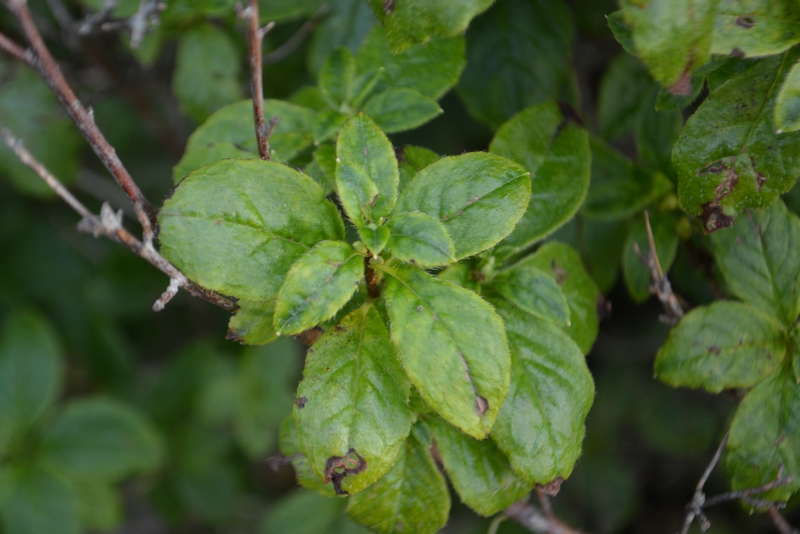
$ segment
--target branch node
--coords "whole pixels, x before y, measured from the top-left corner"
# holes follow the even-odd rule
[[[167,288],[162,294],[160,298],[154,303],[152,308],[154,312],[159,312],[163,310],[168,302],[177,294],[181,285],[181,281],[176,278],[171,278],[169,284]]]

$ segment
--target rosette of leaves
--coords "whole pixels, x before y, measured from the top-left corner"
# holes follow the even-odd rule
[[[720,301],[691,311],[672,331],[657,356],[655,370],[657,377],[670,385],[704,389],[714,393],[731,389],[747,390],[731,422],[729,439],[726,448],[726,462],[734,490],[757,487],[776,480],[779,470],[795,478],[789,483],[758,496],[772,501],[785,501],[800,488],[800,370],[797,336],[797,320],[800,310],[798,279],[800,272],[800,219],[779,201],[768,209],[749,212],[729,228],[714,234],[712,241],[715,259],[730,292],[740,300]]]
[[[400,165],[394,148],[374,120],[361,113],[344,124],[335,147],[335,191],[343,214],[353,230],[353,240],[345,240],[345,221],[322,187],[304,174],[279,163],[256,160],[222,160],[193,171],[178,186],[159,213],[161,252],[201,285],[238,299],[239,309],[231,320],[229,336],[245,343],[266,343],[281,335],[296,335],[321,324],[326,330],[309,350],[291,417],[284,422],[280,439],[282,452],[293,460],[301,484],[327,495],[352,495],[346,510],[356,521],[385,533],[415,526],[414,532],[434,532],[446,522],[450,496],[429,449],[435,440],[448,474],[461,499],[484,516],[495,513],[527,494],[535,484],[568,477],[580,450],[586,414],[593,398],[593,385],[582,355],[596,336],[596,289],[576,254],[564,245],[543,249],[524,263],[486,281],[487,291],[495,291],[492,305],[450,275],[436,277],[428,271],[470,265],[513,232],[532,199],[531,173],[525,166],[494,153],[471,153],[442,158],[421,148],[407,147]],[[518,242],[523,245],[553,230],[530,222]],[[556,128],[563,119],[555,104],[540,111]],[[570,129],[564,145],[589,141]],[[562,200],[573,214],[583,194],[579,186],[576,200]],[[549,216],[553,228],[570,216],[561,213]],[[559,174],[536,167],[546,190],[546,177]],[[478,473],[474,466],[487,461]]]

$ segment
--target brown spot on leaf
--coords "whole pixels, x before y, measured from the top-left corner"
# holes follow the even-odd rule
[[[296,336],[297,339],[307,346],[311,346],[322,336],[323,332],[318,326],[313,328],[309,329],[302,332]]]
[[[720,353],[721,352],[719,347],[715,345],[712,345],[707,348],[707,349],[710,354],[719,355]]]
[[[418,306],[417,308],[417,312],[422,312],[424,310],[423,306]]]
[[[382,8],[385,14],[389,15],[393,12],[395,4],[395,0],[383,0],[382,4]]]
[[[305,397],[300,397],[296,399],[295,404],[299,407],[297,408],[303,409],[305,406],[307,402],[307,398]]]
[[[692,94],[691,71],[687,68],[676,82],[669,87],[668,90],[671,94],[678,96],[688,96]]]
[[[402,165],[405,161],[405,154],[404,147],[394,147],[395,157],[398,163],[398,165]]]
[[[537,485],[538,489],[547,495],[555,497],[560,491],[561,486],[564,481],[563,477],[559,477],[546,484],[542,485]]]
[[[735,57],[745,57],[746,55],[742,50],[737,47],[735,47],[730,51],[730,56]]]
[[[611,301],[605,298],[602,294],[597,294],[596,308],[600,321],[611,319],[612,315],[612,305]]]
[[[556,281],[559,286],[563,286],[568,276],[568,272],[558,264],[557,260],[553,259],[551,262],[551,267]]]
[[[220,226],[221,224],[221,220],[217,219],[214,222],[214,223],[216,226]]]
[[[734,217],[724,214],[722,207],[715,203],[711,202],[702,205],[702,211],[700,218],[703,223],[705,233],[709,234],[720,229],[730,227],[734,222]]]
[[[231,329],[228,329],[226,336],[226,340],[233,341],[238,342],[236,343],[244,344],[244,340],[243,339],[239,333]]]
[[[363,150],[365,158],[366,157],[368,156],[368,147],[365,145]]]
[[[754,17],[750,16],[738,16],[735,22],[736,25],[746,29],[749,29],[755,26],[756,21],[755,21]]]
[[[730,195],[738,183],[738,175],[733,167],[736,158],[730,158],[729,162],[724,159],[713,162],[698,170],[696,175],[701,176],[715,174],[726,173],[725,177],[717,186],[714,191],[715,195],[713,200],[701,206],[702,210],[700,217],[703,223],[705,233],[711,233],[717,230],[731,226],[734,221],[734,217],[725,214],[720,203],[726,196]]]
[[[324,475],[325,483],[333,483],[334,490],[337,495],[347,495],[348,493],[341,488],[342,481],[347,475],[361,473],[366,467],[366,461],[351,447],[345,456],[332,456],[327,460]]]
[[[476,398],[476,404],[475,409],[479,416],[483,417],[489,408],[489,404],[487,400],[479,394]]]
[[[758,192],[761,192],[763,185],[767,180],[767,177],[756,170],[756,165],[755,160],[751,155],[750,159],[751,165],[755,174],[756,178],[756,183]]]

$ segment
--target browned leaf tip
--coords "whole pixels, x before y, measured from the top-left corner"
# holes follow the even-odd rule
[[[559,477],[546,484],[542,485],[537,485],[537,488],[547,495],[555,497],[559,493],[564,480],[562,477]]]

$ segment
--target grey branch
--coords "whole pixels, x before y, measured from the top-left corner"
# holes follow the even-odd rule
[[[767,512],[767,517],[771,520],[777,531],[781,534],[800,534],[800,530],[793,528],[787,521],[778,511],[777,507],[771,506]]]
[[[139,241],[122,226],[122,211],[114,211],[107,203],[103,204],[99,215],[95,215],[68,190],[37,160],[25,149],[21,141],[14,136],[10,130],[3,128],[0,132],[0,136],[4,142],[17,156],[21,162],[33,170],[53,191],[82,217],[78,225],[79,230],[91,234],[96,237],[103,236],[123,245],[171,278],[169,286],[153,306],[154,311],[160,311],[177,292],[179,287],[184,289],[191,294],[218,305],[230,311],[235,310],[235,305],[229,299],[200,287],[187,279],[185,275],[155,250],[151,244]]]
[[[556,518],[548,518],[541,510],[529,503],[523,500],[513,504],[504,511],[503,515],[515,521],[532,532],[539,534],[581,534],[581,531],[574,529],[563,523]]]

